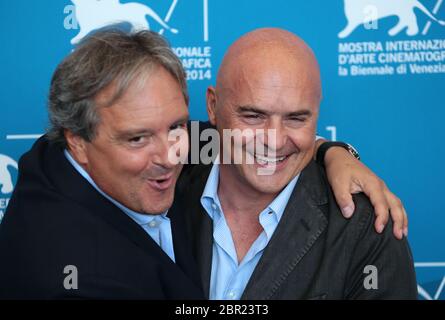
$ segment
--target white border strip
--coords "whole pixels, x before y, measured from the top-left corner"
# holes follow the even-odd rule
[[[35,140],[44,135],[42,134],[12,134],[10,135],[6,135],[6,139],[9,140]]]
[[[418,262],[413,265],[416,267],[445,267],[445,262]]]
[[[209,38],[208,18],[208,0],[203,0],[203,13],[204,37],[204,42],[208,42]]]

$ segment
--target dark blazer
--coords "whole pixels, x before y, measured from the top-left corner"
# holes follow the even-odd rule
[[[0,299],[104,298],[109,299],[196,299],[203,298],[199,277],[186,240],[182,213],[175,206],[169,210],[168,216],[171,220],[176,264],[172,261],[141,227],[123,212],[100,194],[75,170],[65,157],[61,148],[42,137],[34,145],[20,160],[18,182],[0,228]],[[64,278],[71,274],[64,274],[64,268],[69,265],[77,266],[78,274],[78,290],[68,290],[64,289]]]
[[[324,169],[315,162],[311,162],[302,172],[278,226],[253,273],[241,299],[417,299],[416,281],[412,256],[406,239],[400,241],[393,236],[391,222],[381,236],[374,231],[375,216],[373,208],[367,197],[362,194],[354,195],[356,208],[354,216],[348,220],[343,218],[326,179]],[[184,171],[178,183],[178,189],[187,194],[182,205],[186,209],[187,226],[193,249],[201,273],[204,292],[208,297],[211,271],[213,231],[212,221],[201,205],[200,199],[211,169],[210,165],[197,165]],[[364,284],[368,275],[363,269],[368,265],[377,267],[377,289],[366,290]]]

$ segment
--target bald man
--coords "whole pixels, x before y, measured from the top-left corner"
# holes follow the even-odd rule
[[[198,261],[205,293],[211,299],[416,299],[417,293],[413,261],[406,238],[400,241],[393,237],[388,227],[379,235],[374,229],[375,211],[365,194],[354,194],[355,214],[349,221],[343,218],[327,181],[325,168],[313,160],[316,127],[321,97],[321,83],[318,63],[312,51],[300,38],[289,32],[278,29],[258,29],[240,38],[227,51],[218,74],[216,86],[207,90],[207,108],[210,121],[217,129],[221,137],[235,129],[253,134],[245,134],[238,144],[233,137],[226,143],[221,142],[222,153],[213,165],[198,165],[185,172],[178,183],[178,190],[187,195],[183,203],[195,257]],[[240,163],[235,157],[245,155]]]

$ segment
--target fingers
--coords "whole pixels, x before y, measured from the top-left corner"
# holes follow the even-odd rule
[[[340,208],[344,217],[348,219],[348,218],[352,217],[353,214],[355,209],[355,205],[352,198],[351,191],[349,187],[349,184],[343,183],[333,183],[337,185],[333,185],[333,190],[336,201]]]
[[[337,202],[345,218],[350,218],[356,209],[351,194],[363,191],[368,197],[373,205],[376,217],[375,224],[375,228],[378,233],[382,233],[388,222],[390,215],[394,222],[393,227],[393,232],[396,238],[402,239],[404,234],[406,235],[408,231],[407,224],[407,216],[404,208],[400,200],[388,189],[383,181],[374,174],[364,165],[355,159],[350,159],[350,155],[339,149],[328,154],[325,161],[328,178],[331,185]]]
[[[380,202],[375,202],[375,203],[371,200],[372,203],[374,207],[376,217],[375,224],[375,228],[378,233],[382,233],[388,222],[389,216],[389,209],[387,205],[387,204]]]
[[[404,216],[404,223],[403,232],[405,237],[409,236],[408,235],[408,216],[406,212],[405,208],[403,208]]]
[[[375,184],[364,186],[364,191],[368,196],[375,210],[376,217],[375,226],[377,232],[381,233],[387,225],[390,215],[393,221],[393,234],[398,239],[403,239],[404,234],[407,233],[407,216],[402,203],[399,198],[389,191],[384,182],[379,179],[379,183]]]
[[[385,227],[388,222],[389,216],[389,209],[390,207],[384,192],[386,188],[385,184],[379,178],[371,183],[367,183],[363,185],[363,191],[368,197],[373,205],[376,217],[375,228],[378,233],[382,233]]]
[[[391,217],[394,222],[393,228],[393,232],[397,239],[402,239],[403,237],[403,228],[405,221],[405,215],[403,211],[403,208],[402,203],[398,198],[395,200],[390,200],[390,204],[391,206],[389,210],[390,214],[391,212]]]
[[[373,205],[376,217],[375,224],[375,228],[378,233],[382,233],[391,215],[393,222],[393,232],[396,238],[401,239],[408,234],[408,224],[407,215],[402,203],[387,187],[384,182],[368,169],[366,166],[354,159],[349,159],[350,155],[345,156],[343,150],[338,150],[334,153],[331,152],[329,161],[325,161],[328,178],[331,185],[337,202],[345,218],[350,218],[354,212],[355,208],[351,194],[359,192],[364,192],[368,197]]]
[[[404,235],[403,230],[403,224],[402,222],[402,226],[396,225],[394,222],[393,229],[393,233],[397,239],[401,240],[401,238],[402,240]]]
[[[390,211],[391,217],[394,223],[393,228],[393,232],[395,236],[399,239],[403,238],[405,231],[407,234],[407,217],[406,212],[400,199],[387,189],[385,192],[387,200],[390,205]]]

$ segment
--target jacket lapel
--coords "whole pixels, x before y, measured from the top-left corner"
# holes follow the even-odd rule
[[[202,283],[200,275],[198,272],[198,268],[196,263],[192,255],[192,248],[187,238],[185,219],[184,217],[186,213],[185,210],[181,209],[179,204],[181,203],[180,199],[176,199],[179,196],[175,195],[175,199],[172,208],[168,211],[168,216],[171,220],[173,239],[174,248],[176,264],[189,276],[196,285],[200,288],[202,287]]]
[[[295,188],[277,228],[264,252],[249,281],[243,294],[242,299],[270,299],[291,272],[299,268],[299,264],[306,254],[312,247],[327,226],[328,220],[320,207],[327,203],[326,185],[320,183],[320,173],[318,168],[312,161],[303,171]],[[304,277],[303,272],[300,276]]]
[[[202,217],[201,221],[199,221],[199,231],[197,235],[196,240],[194,247],[194,256],[196,257],[198,265],[201,275],[201,281],[203,285],[204,294],[207,299],[209,295],[211,276],[212,259],[213,247],[213,222],[202,207],[201,205],[197,211]]]
[[[46,147],[44,161],[45,170],[56,188],[66,197],[78,203],[87,208],[121,233],[125,237],[142,249],[148,254],[153,256],[159,261],[168,265],[173,265],[174,263],[145,231],[137,223],[104,197],[79,174],[75,170],[65,157],[61,148],[50,142],[46,142]]]
[[[184,208],[189,240],[191,241],[193,255],[197,263],[205,296],[208,297],[209,293],[212,261],[213,243],[213,222],[201,204],[200,199],[212,166],[210,165],[197,165],[183,171],[183,174],[178,182],[178,188],[179,192],[185,195],[182,201]]]

